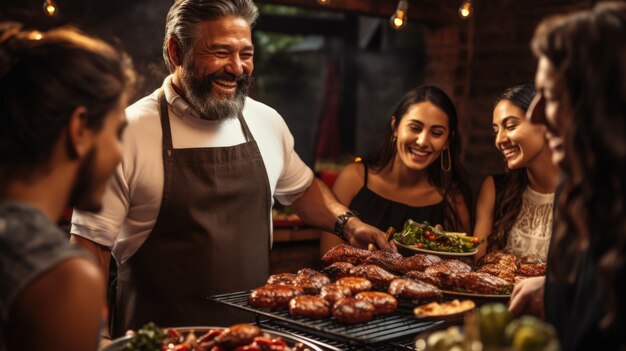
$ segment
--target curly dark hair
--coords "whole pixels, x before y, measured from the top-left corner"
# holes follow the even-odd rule
[[[494,220],[493,231],[488,237],[488,251],[504,249],[508,241],[510,231],[517,219],[521,210],[522,204],[522,195],[528,184],[528,177],[526,168],[521,168],[512,170],[508,169],[505,162],[505,172],[502,189],[497,192],[495,202],[497,205],[494,212]],[[520,84],[507,89],[498,97],[494,103],[494,108],[500,102],[504,100],[508,101],[525,111],[527,111],[536,94],[536,91],[533,84]]]
[[[559,217],[549,255],[549,264],[553,278],[573,283],[579,266],[580,253],[588,249],[597,265],[599,280],[609,296],[609,307],[618,307],[624,291],[619,292],[620,274],[624,273],[626,254],[626,218],[624,214],[626,203],[626,75],[626,3],[599,3],[593,9],[547,19],[537,28],[531,45],[536,56],[547,58],[556,68],[558,78],[565,91],[559,98],[561,104],[567,104],[565,113],[561,114],[560,133],[564,138],[565,153],[561,166],[564,176],[561,191],[557,200]],[[606,323],[614,318],[616,308],[609,308]]]
[[[72,113],[78,106],[84,106],[87,111],[85,115],[86,124],[96,132],[101,128],[106,115],[118,105],[123,94],[127,94],[133,86],[135,76],[130,59],[101,40],[90,37],[71,27],[59,28],[44,32],[22,29],[22,24],[15,22],[0,22],[0,161],[0,193],[8,181],[19,178],[26,180],[46,170],[53,147],[69,121]]]
[[[429,182],[442,191],[444,199],[445,226],[451,230],[468,232],[469,228],[464,228],[453,203],[456,196],[460,194],[468,207],[472,202],[472,197],[465,170],[460,162],[461,148],[461,140],[458,129],[458,119],[455,105],[446,93],[438,87],[426,85],[409,90],[398,103],[393,114],[396,119],[395,128],[389,127],[384,140],[379,149],[364,159],[365,163],[371,167],[373,171],[377,172],[390,165],[393,161],[397,153],[395,142],[393,137],[395,130],[412,105],[427,101],[440,108],[447,115],[450,130],[449,134],[450,172],[442,171],[440,164],[443,153],[428,167],[427,171]]]

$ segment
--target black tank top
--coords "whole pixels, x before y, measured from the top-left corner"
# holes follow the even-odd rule
[[[350,204],[350,209],[358,212],[360,217],[364,222],[376,227],[385,232],[392,225],[396,231],[401,231],[407,218],[419,222],[428,221],[431,225],[443,224],[444,220],[444,205],[443,201],[436,204],[420,207],[415,207],[387,199],[370,190],[367,186],[368,176],[368,170],[367,165],[363,164],[365,168],[364,173],[364,185],[355,196]]]

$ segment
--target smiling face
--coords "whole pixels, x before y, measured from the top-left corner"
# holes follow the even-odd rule
[[[566,108],[568,101],[562,85],[559,81],[555,66],[543,55],[539,60],[537,71],[535,77],[535,85],[538,92],[528,111],[527,115],[531,122],[545,126],[546,131],[545,135],[552,153],[552,162],[557,165],[564,159],[564,151],[563,128],[564,118],[567,113]]]
[[[426,101],[412,105],[404,116],[400,119],[399,124],[394,117],[392,120],[392,129],[397,122],[398,124],[394,134],[397,139],[396,146],[397,155],[396,160],[406,167],[413,170],[422,171],[426,170],[437,158],[448,145],[449,133],[449,124],[448,117],[444,111],[430,102]]]
[[[492,125],[495,137],[495,146],[503,155],[509,169],[517,169],[529,166],[547,146],[542,126],[534,125],[526,119],[524,110],[514,104],[508,100],[501,100],[494,109]]]
[[[249,24],[242,17],[228,16],[216,20],[203,22],[198,25],[197,37],[189,55],[184,58],[180,75],[180,79],[188,101],[204,118],[217,120],[233,117],[242,111],[245,100],[252,78],[254,50],[251,39],[251,30]]]

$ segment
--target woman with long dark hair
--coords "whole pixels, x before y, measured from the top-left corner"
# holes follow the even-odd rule
[[[519,284],[514,290],[510,308],[514,313],[537,306],[536,302],[544,300],[545,318],[555,326],[561,340],[563,350],[622,350],[626,347],[626,183],[626,2],[597,4],[593,9],[551,18],[542,22],[536,30],[532,43],[533,51],[539,59],[535,82],[538,93],[531,115],[532,122],[544,124],[547,131],[546,135],[553,153],[553,162],[559,165],[563,173],[563,180],[557,196],[557,218],[549,253],[546,279],[532,278]]]
[[[488,177],[484,180],[477,200],[476,223],[473,235],[487,240],[487,245],[481,245],[475,259],[478,259],[487,252],[494,250],[507,250],[519,256],[534,254],[546,259],[552,228],[552,219],[554,196],[559,174],[558,168],[551,162],[551,153],[542,128],[533,124],[525,118],[526,112],[535,95],[534,85],[529,84],[520,84],[507,89],[498,97],[494,106],[492,127],[495,137],[495,146],[504,156],[506,173]]]
[[[400,231],[405,221],[409,219],[443,225],[448,230],[468,232],[470,224],[468,205],[472,201],[464,170],[460,163],[461,140],[458,129],[458,120],[455,106],[445,92],[435,86],[421,86],[408,91],[398,104],[389,122],[387,134],[379,150],[362,162],[347,165],[339,175],[333,189],[339,200],[353,210],[358,212],[363,221],[384,231],[391,226]],[[328,234],[323,234],[321,242],[321,253],[342,241]]]

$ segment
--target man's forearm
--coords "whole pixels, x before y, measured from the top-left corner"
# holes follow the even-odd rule
[[[340,203],[330,189],[321,181],[315,178],[309,188],[305,191],[304,195],[293,203],[292,207],[304,222],[330,232],[334,232],[334,227],[337,217],[349,209]]]

